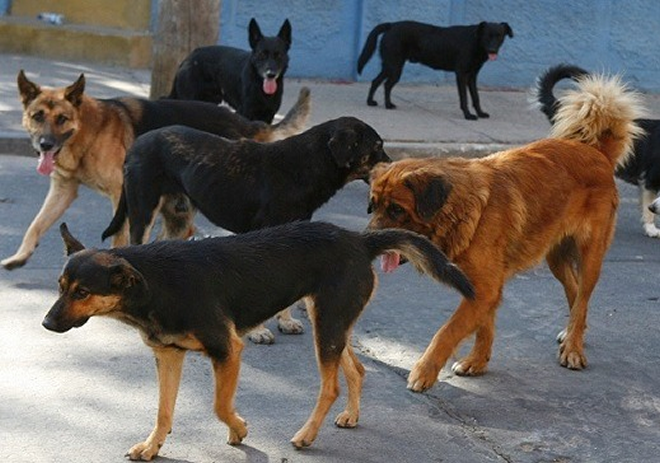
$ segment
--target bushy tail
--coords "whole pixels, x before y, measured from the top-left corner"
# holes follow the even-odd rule
[[[627,87],[618,76],[592,75],[585,75],[576,79],[576,89],[567,91],[558,99],[550,137],[576,141],[592,146],[605,154],[612,164],[613,168],[622,163],[631,152],[635,139],[643,134],[643,130],[635,124],[635,119],[642,117],[644,112],[639,95]]]
[[[475,297],[474,288],[465,274],[454,264],[449,261],[445,254],[438,249],[433,243],[423,236],[411,231],[396,229],[385,229],[387,230],[367,231],[363,234],[366,246],[370,253],[372,259],[388,251],[394,251],[400,253],[415,266],[417,270],[430,276],[440,283],[446,284],[456,289],[465,297],[471,299]]]
[[[392,23],[383,23],[376,26],[369,34],[359,57],[357,65],[357,71],[360,75],[362,71],[367,62],[369,61],[375,51],[377,43],[378,36],[388,30],[392,27]]]
[[[309,87],[302,87],[299,92],[299,96],[296,102],[281,121],[271,126],[266,141],[270,142],[287,138],[303,131],[307,122],[311,109],[311,93]]]
[[[122,227],[126,220],[127,212],[127,204],[126,195],[123,189],[121,194],[117,209],[110,223],[107,228],[103,231],[102,236],[102,242],[109,237],[114,235],[121,230]]]
[[[546,116],[551,123],[556,113],[557,105],[557,100],[554,95],[553,90],[555,85],[560,81],[564,79],[571,79],[574,81],[581,77],[589,74],[588,71],[576,66],[565,64],[560,64],[550,68],[538,77],[535,85],[531,90],[531,98],[534,102]]]

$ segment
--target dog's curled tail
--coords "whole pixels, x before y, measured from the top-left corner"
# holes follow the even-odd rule
[[[587,71],[577,66],[566,64],[559,64],[548,69],[538,77],[534,86],[531,90],[531,100],[546,116],[552,124],[556,112],[558,103],[553,91],[555,85],[560,81],[564,79],[570,79],[574,81],[581,77],[589,74]]]
[[[627,155],[631,153],[634,140],[643,134],[643,130],[635,124],[635,119],[643,117],[644,111],[639,95],[627,87],[618,76],[594,75],[584,75],[576,80],[576,89],[565,92],[558,100],[557,110],[553,120],[554,123],[551,130],[551,137],[581,142],[597,149],[606,155],[614,167],[625,162]]]
[[[287,138],[293,135],[298,134],[304,130],[311,110],[311,93],[309,87],[301,87],[298,98],[296,102],[287,113],[283,119],[277,123],[272,125],[270,131],[270,135],[267,141],[275,141]]]
[[[382,254],[394,252],[402,254],[406,259],[412,263],[419,272],[427,274],[439,282],[450,286],[456,289],[465,297],[471,299],[475,298],[475,289],[467,277],[456,265],[449,261],[446,255],[429,240],[423,236],[411,231],[395,229],[364,231],[365,244],[373,259]]]
[[[123,189],[117,208],[113,217],[110,223],[107,228],[103,231],[102,236],[102,242],[109,237],[114,235],[120,231],[122,227],[126,220],[127,212],[127,204],[126,195]]]
[[[358,59],[357,68],[358,74],[361,74],[363,69],[366,64],[370,59],[375,51],[379,35],[387,31],[392,27],[392,23],[383,23],[376,26],[369,34],[365,42],[364,46]]]

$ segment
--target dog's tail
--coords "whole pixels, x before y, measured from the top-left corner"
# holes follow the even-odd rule
[[[297,134],[304,130],[311,110],[311,93],[309,87],[301,87],[298,98],[296,102],[287,113],[283,119],[277,123],[268,126],[267,133],[263,140],[269,142],[281,140]]]
[[[643,134],[643,130],[635,124],[635,119],[642,117],[644,112],[639,95],[627,87],[618,76],[586,75],[576,79],[576,89],[567,91],[559,98],[550,137],[576,141],[592,146],[605,154],[614,167],[625,162],[627,155],[631,153],[634,140]]]
[[[364,232],[365,244],[373,259],[382,254],[381,266],[386,271],[391,271],[401,262],[399,253],[414,265],[417,270],[430,276],[439,282],[450,286],[456,289],[465,297],[471,299],[475,297],[474,288],[465,274],[454,264],[449,261],[446,255],[425,237],[411,231],[398,229],[388,229],[384,230],[374,230]]]
[[[369,34],[366,41],[364,46],[358,59],[357,68],[358,75],[359,73],[360,75],[362,71],[367,62],[369,61],[375,51],[379,35],[387,31],[392,27],[392,23],[383,23],[376,26]]]
[[[107,228],[103,231],[102,236],[102,242],[109,237],[114,235],[120,231],[122,227],[126,220],[127,214],[127,204],[126,195],[124,190],[122,190],[119,203],[114,215],[110,223]]]
[[[534,86],[531,91],[531,99],[540,109],[552,124],[557,108],[557,100],[553,92],[554,86],[560,81],[564,79],[571,79],[574,81],[581,77],[589,74],[587,71],[577,66],[565,64],[560,64],[550,68],[538,77]]]

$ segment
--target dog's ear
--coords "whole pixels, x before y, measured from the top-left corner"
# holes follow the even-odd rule
[[[287,44],[287,48],[291,46],[292,40],[292,36],[291,25],[288,19],[286,19],[282,25],[279,32],[278,33],[278,37],[282,40]]]
[[[486,28],[488,23],[485,21],[483,21],[479,23],[477,29],[477,37],[481,38],[485,29]]]
[[[18,74],[17,79],[17,83],[19,91],[23,106],[26,107],[41,93],[41,88],[36,84],[30,81],[25,74],[24,70],[21,69]]]
[[[336,130],[328,142],[328,146],[337,165],[341,168],[348,168],[354,156],[354,149],[357,144],[357,133],[351,128],[341,128]]]
[[[65,99],[72,103],[76,107],[82,103],[82,99],[85,87],[85,79],[84,74],[81,74],[77,80],[72,84],[66,88],[64,93]]]
[[[67,256],[85,249],[84,245],[79,242],[69,231],[67,226],[64,221],[60,226],[60,232],[64,243]]]
[[[120,262],[112,265],[110,269],[110,283],[113,288],[118,290],[128,296],[127,302],[138,303],[143,303],[149,298],[149,288],[145,278],[141,273],[126,260],[120,258]]]
[[[249,33],[249,42],[251,49],[255,49],[258,43],[263,37],[261,30],[255,18],[251,18],[248,29]]]
[[[508,23],[504,22],[500,24],[504,27],[506,35],[507,35],[511,38],[515,37],[514,36],[512,29],[509,25]]]
[[[404,181],[404,185],[413,191],[415,198],[415,204],[416,213],[425,221],[431,220],[444,204],[447,200],[451,191],[451,184],[446,181],[443,177],[433,176],[424,173],[409,175]]]

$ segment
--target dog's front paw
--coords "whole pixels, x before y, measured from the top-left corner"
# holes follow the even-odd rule
[[[289,318],[277,317],[278,323],[278,327],[279,331],[285,334],[301,334],[305,331],[302,323],[299,319]]]
[[[396,109],[397,107],[396,105],[390,102],[386,102],[385,107],[386,105],[386,109]]]
[[[236,418],[236,422],[229,428],[227,444],[232,445],[237,445],[241,444],[242,440],[246,437],[248,433],[246,420],[237,415]]]
[[[437,380],[440,369],[423,362],[418,362],[413,368],[408,378],[408,383],[407,388],[414,392],[422,392],[432,387]]]
[[[351,413],[346,410],[337,415],[335,422],[335,426],[342,428],[354,428],[357,426],[359,418],[359,413]]]
[[[158,455],[160,449],[160,445],[158,445],[154,442],[147,441],[139,443],[130,448],[126,455],[130,460],[137,461],[149,461]]]
[[[582,349],[571,345],[565,341],[561,343],[559,350],[559,361],[561,366],[574,370],[581,370],[587,367],[587,360]]]
[[[248,335],[248,337],[254,344],[273,344],[275,340],[273,333],[267,328],[263,327],[253,329]]]
[[[28,259],[29,259],[30,255],[22,255],[16,254],[2,260],[1,265],[8,270],[12,270],[24,266]]]
[[[478,111],[477,114],[478,117],[481,118],[488,118],[491,116],[487,113],[482,111]]]
[[[299,450],[303,448],[311,446],[317,435],[317,431],[313,431],[309,429],[310,428],[306,425],[300,429],[290,441],[295,448]]]
[[[478,117],[470,113],[464,113],[464,116],[466,120],[470,120],[474,121],[478,120]]]
[[[367,101],[367,105],[370,106],[374,107],[378,105],[377,101],[376,101],[372,99],[368,99]]]
[[[660,238],[660,229],[659,229],[652,223],[648,223],[643,225],[645,234],[649,237],[656,238]]]
[[[487,369],[488,362],[483,360],[469,357],[467,357],[456,362],[452,366],[452,371],[459,376],[477,376],[486,373]]]

